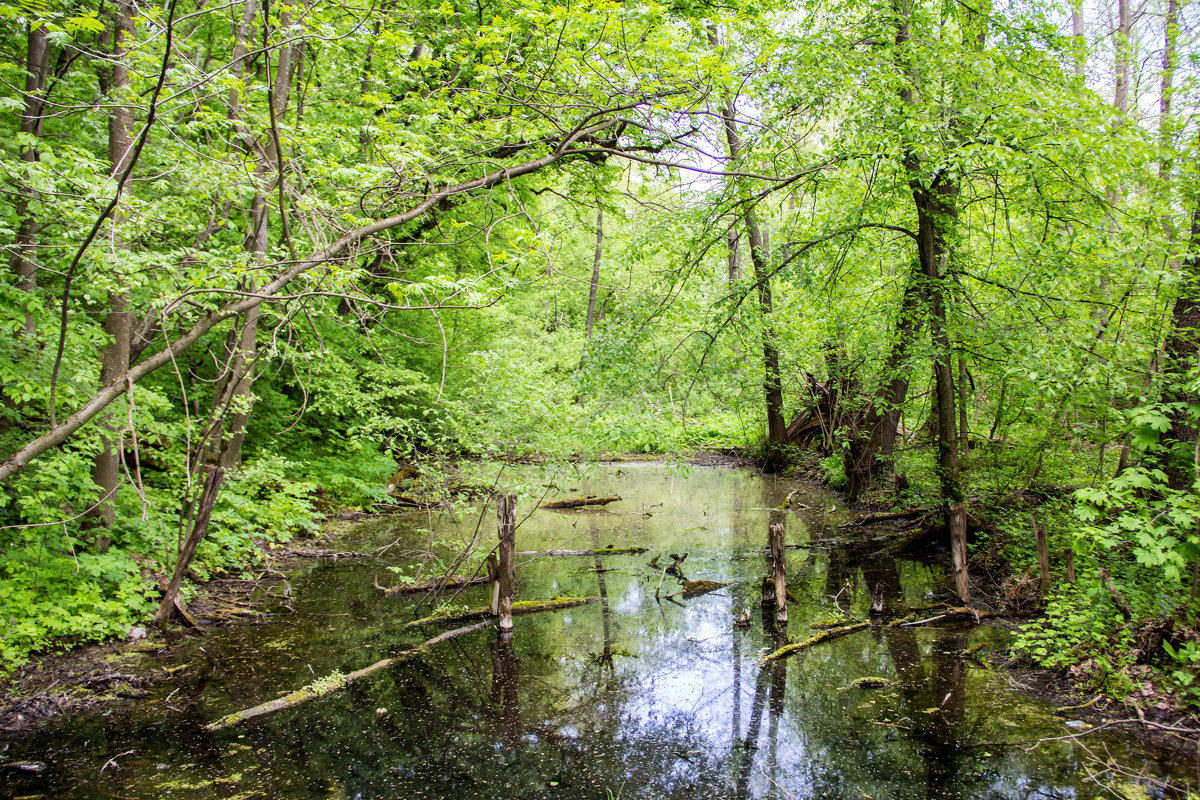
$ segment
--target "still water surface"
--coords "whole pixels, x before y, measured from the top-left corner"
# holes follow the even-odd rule
[[[760,653],[813,635],[809,625],[845,611],[865,620],[875,587],[881,587],[888,615],[902,615],[949,592],[943,557],[864,559],[839,549],[801,547],[831,535],[846,517],[836,496],[815,487],[740,470],[625,463],[553,475],[561,493],[619,494],[625,499],[601,509],[569,512],[518,508],[517,550],[647,546],[647,554],[518,559],[518,600],[570,595],[601,597],[592,606],[517,618],[511,639],[487,629],[443,643],[428,656],[376,674],[345,691],[214,734],[203,724],[299,687],[331,672],[356,670],[433,635],[433,629],[404,629],[417,612],[418,598],[383,597],[372,586],[372,574],[386,575],[380,563],[323,563],[290,576],[292,613],[279,613],[264,624],[216,629],[156,657],[165,669],[181,668],[150,697],[108,714],[63,721],[8,757],[49,760],[53,768],[42,778],[0,777],[0,795],[77,798],[805,798],[1140,798],[1160,796],[1155,780],[1189,781],[1189,769],[1124,738],[1102,734],[1030,747],[1040,739],[1073,733],[1045,702],[1015,688],[1009,675],[961,652],[980,642],[1003,648],[1004,629],[959,624],[906,628],[874,626],[760,669]],[[494,536],[494,510],[457,517],[419,515],[363,525],[336,546],[360,551],[392,543],[384,561],[405,567],[435,526],[444,541]],[[758,605],[768,523],[786,521],[792,603],[785,631],[764,624]],[[719,592],[680,602],[654,598],[661,571],[646,565],[658,553],[684,554],[687,579],[737,582]],[[488,589],[475,586],[454,599],[455,604],[486,604]],[[739,631],[732,621],[745,608],[753,610],[753,627]],[[849,685],[864,676],[889,682],[870,690]],[[776,510],[791,491],[800,489],[788,513]],[[1099,775],[1098,758],[1114,760],[1119,768]],[[680,588],[668,575],[661,594]]]

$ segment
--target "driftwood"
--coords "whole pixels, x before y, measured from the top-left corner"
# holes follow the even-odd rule
[[[460,576],[445,577],[402,583],[389,587],[381,586],[373,575],[373,586],[387,596],[392,596],[416,592],[463,588],[472,585],[487,583],[489,579],[486,574],[472,577]]]
[[[405,662],[421,655],[438,643],[489,627],[494,624],[495,620],[486,620],[479,623],[439,634],[423,643],[389,658],[383,659],[369,666],[345,675],[336,672],[287,695],[223,717],[205,726],[207,731],[219,731],[249,719],[287,708],[291,708],[313,699],[338,691],[358,680],[395,664]]]
[[[622,500],[621,496],[604,497],[589,496],[585,497],[560,500],[542,504],[541,507],[548,509],[566,509],[597,505],[602,506],[614,502]]]
[[[512,605],[512,616],[567,609],[595,602],[600,598],[557,597],[544,601],[515,601]],[[436,613],[430,616],[406,623],[405,627],[416,627],[475,619],[490,616],[493,612],[489,606],[482,606]]]
[[[344,552],[320,549],[289,549],[283,551],[283,555],[309,559],[331,559],[335,560],[342,559],[373,558],[373,554],[349,551]]]
[[[649,548],[639,547],[610,547],[603,548],[576,550],[567,550],[557,549],[545,551],[517,551],[516,556],[580,556],[626,554],[637,554],[647,552]]]
[[[759,663],[762,666],[806,649],[820,643],[844,636],[859,630],[869,627],[871,623],[863,622],[823,631],[802,642],[786,645],[761,659]]]

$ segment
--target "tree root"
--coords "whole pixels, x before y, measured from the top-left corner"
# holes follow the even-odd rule
[[[787,645],[760,659],[759,663],[762,667],[770,663],[829,640],[843,636],[871,626],[869,622],[864,622],[823,631],[802,642]]]
[[[489,620],[440,634],[415,647],[356,671],[344,675],[337,671],[285,696],[225,716],[205,726],[207,731],[220,731],[249,719],[296,706],[313,699],[331,694],[360,679],[397,663],[402,663],[424,654],[435,644],[489,627],[496,621]]]
[[[600,598],[556,597],[549,600],[539,601],[518,601],[513,603],[512,612],[514,616],[519,615],[566,609],[595,602]],[[482,618],[493,614],[489,606],[482,606],[436,613],[430,616],[406,623],[405,627],[416,627]]]

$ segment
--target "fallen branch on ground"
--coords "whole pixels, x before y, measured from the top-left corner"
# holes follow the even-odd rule
[[[549,600],[539,601],[518,601],[513,603],[512,612],[514,616],[519,615],[566,609],[595,602],[600,598],[594,597],[583,598],[573,597],[556,597]],[[481,618],[492,615],[491,607],[483,606],[437,613],[430,616],[406,623],[405,627],[415,627]]]
[[[389,658],[383,659],[369,666],[343,676],[338,671],[289,694],[242,711],[227,715],[204,727],[209,731],[217,731],[230,727],[246,720],[287,708],[291,708],[313,699],[333,693],[364,677],[397,663],[402,663],[425,653],[435,644],[489,627],[494,624],[495,620],[486,620],[479,623],[439,634],[423,643]]]
[[[852,633],[870,626],[870,623],[864,622],[824,631],[813,636],[802,642],[786,645],[761,659],[759,663],[761,666],[786,657],[820,643]]]

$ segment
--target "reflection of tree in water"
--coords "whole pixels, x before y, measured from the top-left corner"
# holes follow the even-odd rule
[[[963,747],[969,734],[965,729],[966,664],[957,654],[968,647],[969,629],[936,628],[927,670],[918,639],[918,630],[914,628],[887,627],[880,629],[897,674],[898,687],[911,728],[908,737],[915,744],[925,769],[925,792],[928,799],[967,796],[961,779]],[[886,621],[902,616],[908,612],[895,560],[890,557],[863,562],[863,579],[868,587],[873,587],[882,603],[882,619]]]
[[[518,662],[513,646],[513,633],[509,631],[498,631],[496,638],[491,645],[493,673],[491,692],[491,706],[497,716],[505,746],[513,750],[519,750],[521,744],[522,732],[520,716]]]

